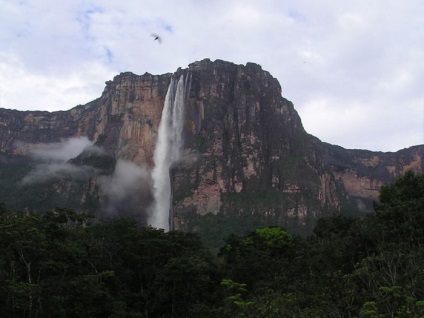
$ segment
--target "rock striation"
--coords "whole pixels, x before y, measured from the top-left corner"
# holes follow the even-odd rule
[[[24,112],[0,108],[0,200],[19,209],[35,209],[42,202],[47,209],[52,192],[63,199],[53,203],[65,203],[79,210],[93,209],[100,213],[110,199],[102,181],[107,176],[113,175],[117,161],[125,161],[147,170],[153,167],[153,156],[165,95],[172,76],[178,77],[182,74],[192,76],[186,105],[183,159],[170,170],[172,189],[172,215],[174,228],[187,231],[201,231],[206,221],[214,218],[223,222],[250,222],[256,225],[272,224],[279,225],[300,233],[310,233],[319,217],[339,213],[355,213],[372,210],[372,200],[378,200],[378,191],[382,186],[410,169],[420,173],[424,170],[423,160],[424,146],[417,146],[391,153],[347,149],[322,142],[306,132],[292,103],[283,97],[279,82],[257,64],[238,65],[220,60],[212,61],[207,59],[190,64],[186,69],[179,69],[173,74],[161,75],[122,73],[107,83],[101,97],[85,105],[80,105],[68,111],[52,112]],[[69,165],[92,166],[85,178],[59,178],[37,186],[41,199],[33,201],[16,199],[22,189],[21,179],[36,165],[31,155],[38,146],[77,137],[86,137],[102,151],[101,157],[97,154],[83,155],[68,161]],[[148,191],[149,178],[140,178],[142,194],[132,193],[133,198],[123,196],[120,205],[129,207],[135,215],[140,210],[143,219],[152,198]]]

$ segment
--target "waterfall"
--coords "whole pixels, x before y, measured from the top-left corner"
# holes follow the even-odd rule
[[[181,151],[183,144],[183,140],[182,136],[184,120],[184,110],[186,95],[187,81],[184,81],[184,77],[182,74],[177,84],[172,77],[166,96],[158,131],[158,137],[153,157],[155,166],[152,172],[154,202],[152,206],[149,224],[155,227],[165,229],[167,232],[172,226],[172,216],[170,215],[171,201],[171,195],[170,170],[171,166],[181,158]]]

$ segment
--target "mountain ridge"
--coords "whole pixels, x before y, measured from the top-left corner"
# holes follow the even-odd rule
[[[121,73],[108,82],[100,97],[84,105],[79,105],[67,111],[51,112],[0,109],[0,158],[5,162],[28,160],[27,173],[36,166],[31,156],[42,144],[59,143],[66,139],[85,137],[105,154],[96,161],[96,169],[82,180],[53,180],[46,191],[66,198],[65,202],[78,210],[92,209],[105,211],[112,200],[101,181],[107,175],[114,175],[118,161],[124,161],[149,171],[154,164],[153,154],[166,93],[171,77],[190,74],[192,81],[187,100],[184,134],[185,144],[185,159],[171,170],[173,198],[172,205],[175,228],[188,231],[201,231],[203,219],[220,218],[229,222],[253,217],[260,224],[280,225],[301,233],[310,233],[318,218],[336,213],[358,213],[358,208],[364,212],[371,210],[373,201],[378,199],[378,189],[410,169],[422,174],[424,146],[419,145],[393,152],[376,152],[369,150],[348,149],[323,142],[306,132],[292,102],[282,96],[280,83],[259,65],[251,62],[241,66],[227,61],[205,59],[191,64],[185,69],[180,68],[174,73],[136,75],[130,72]],[[152,199],[149,190],[144,185],[152,181],[145,175],[138,180],[139,193],[135,192],[118,200],[127,211],[124,215],[137,215],[144,220]],[[12,189],[19,187],[19,180],[10,181],[6,178],[3,182],[4,191],[0,191],[0,201],[7,201],[7,182],[12,182]],[[14,208],[29,208],[15,200]],[[92,159],[77,161],[82,165],[92,163]],[[2,176],[6,175],[7,166],[3,165]]]

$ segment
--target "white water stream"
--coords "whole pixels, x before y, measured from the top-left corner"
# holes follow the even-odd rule
[[[171,166],[181,158],[181,151],[183,144],[182,134],[184,121],[184,113],[187,84],[187,79],[185,82],[182,74],[177,84],[172,78],[167,92],[158,132],[158,138],[154,154],[154,160],[155,166],[152,173],[154,201],[152,206],[149,224],[157,228],[161,228],[167,231],[172,229],[172,217],[170,212],[171,202],[171,195],[170,170]]]

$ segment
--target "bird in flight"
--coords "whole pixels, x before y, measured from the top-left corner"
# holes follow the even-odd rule
[[[152,33],[151,36],[154,37],[154,41],[156,41],[157,40],[160,44],[162,40],[160,36],[156,34]]]

